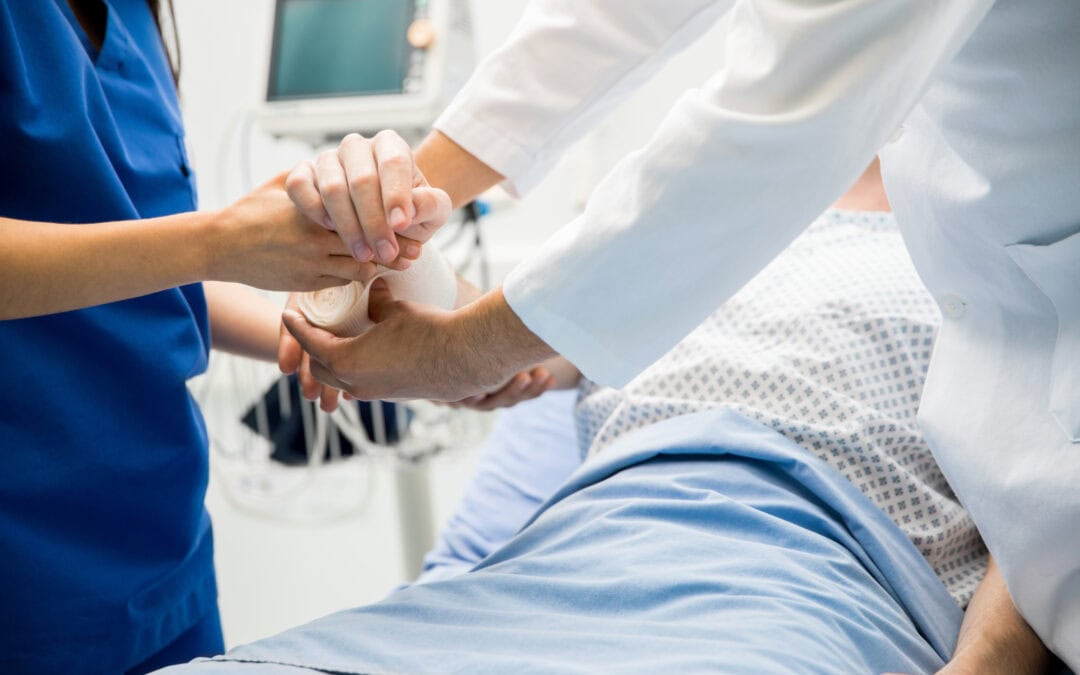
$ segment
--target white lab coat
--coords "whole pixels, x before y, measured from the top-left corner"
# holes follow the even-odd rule
[[[565,149],[665,60],[732,10],[723,69],[700,88],[683,95],[652,140],[621,163],[597,188],[582,216],[566,226],[509,277],[503,289],[512,308],[533,331],[599,382],[620,386],[664,353],[767,263],[857,177],[880,148],[891,202],[923,279],[946,315],[924,395],[921,422],[946,474],[981,528],[1023,614],[1051,647],[1080,671],[1080,264],[1080,2],[1069,0],[535,0],[506,45],[486,60],[436,126],[525,191],[539,180]]]

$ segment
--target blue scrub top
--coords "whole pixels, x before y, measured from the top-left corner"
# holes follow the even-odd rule
[[[208,478],[207,438],[201,416],[184,383],[206,368],[210,335],[202,287],[195,285],[78,311],[0,323],[0,653],[0,672],[120,672],[158,651],[216,607],[210,524],[202,502]],[[151,217],[191,210],[196,206],[193,180],[185,154],[179,107],[163,47],[145,0],[108,0],[107,34],[99,54],[90,46],[65,0],[23,0],[0,3],[0,216],[74,224]]]

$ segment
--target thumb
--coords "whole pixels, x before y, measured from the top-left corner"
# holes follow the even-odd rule
[[[291,374],[297,371],[300,365],[302,353],[300,345],[287,329],[283,320],[279,327],[278,361],[279,369],[286,374]],[[297,294],[293,293],[289,297],[285,309],[295,310]]]
[[[287,308],[282,315],[282,321],[288,331],[296,340],[304,351],[313,359],[321,364],[326,365],[330,359],[338,340],[333,334],[312,325],[300,313]]]
[[[398,311],[398,305],[394,299],[387,283],[383,278],[378,278],[371,283],[369,291],[368,308],[369,318],[376,323],[380,323],[390,318]]]

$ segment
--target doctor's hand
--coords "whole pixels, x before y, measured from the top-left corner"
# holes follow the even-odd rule
[[[369,316],[377,324],[361,336],[343,339],[311,325],[298,312],[286,311],[282,318],[286,327],[310,357],[312,375],[322,383],[339,389],[357,399],[458,401],[496,389],[514,375],[554,355],[551,349],[525,327],[505,302],[500,289],[490,292],[478,300],[455,311],[446,311],[393,299],[385,283],[379,279],[372,284],[369,299]]]
[[[548,360],[531,369],[519,373],[498,390],[486,394],[478,395],[460,401],[447,404],[451,408],[464,408],[480,411],[490,411],[501,408],[509,408],[526,401],[534,399],[553,389],[571,389],[577,385],[581,377],[580,371],[563,357],[559,356]]]
[[[456,402],[440,403],[454,409],[463,408],[478,411],[491,411],[502,408],[509,408],[523,402],[537,398],[554,386],[554,378],[542,365],[514,375],[505,385],[487,394],[479,394]]]
[[[390,265],[401,256],[413,259],[419,257],[419,246],[412,249],[401,245],[401,237],[423,244],[447,221],[452,210],[450,199],[444,191],[430,186],[415,163],[410,146],[396,132],[384,131],[369,139],[357,134],[350,134],[343,139],[338,148],[321,153],[316,160],[300,163],[287,178],[287,190],[294,203],[309,218],[338,233],[346,250],[358,261]]]

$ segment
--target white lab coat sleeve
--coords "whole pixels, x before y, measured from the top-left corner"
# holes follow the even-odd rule
[[[619,0],[533,0],[505,45],[486,58],[434,126],[507,179],[504,185],[512,194],[524,194],[543,178],[564,152],[673,56],[714,25],[731,5],[731,0],[669,0],[642,2]]]
[[[582,215],[556,233],[537,253],[513,270],[503,286],[508,303],[530,329],[597,382],[620,387],[662,355],[750,279],[854,181],[913,108],[937,70],[957,53],[992,4],[992,0],[838,0],[834,1],[756,0],[739,3],[731,14],[724,69],[701,88],[683,95],[648,144],[621,162],[597,188]],[[546,67],[534,56],[514,64],[522,82]]]

